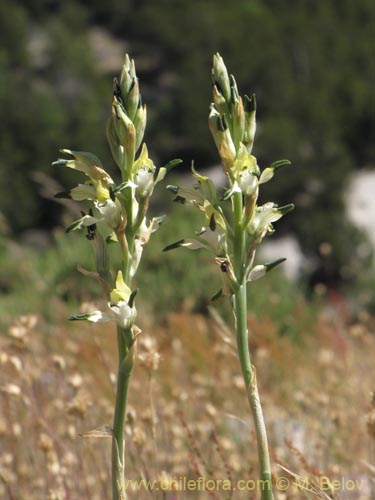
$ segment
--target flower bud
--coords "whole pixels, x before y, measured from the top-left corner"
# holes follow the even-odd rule
[[[251,153],[253,147],[256,129],[256,102],[255,93],[250,98],[245,95],[244,109],[245,115],[245,120],[244,131],[243,142],[246,146],[249,153]]]
[[[225,99],[221,93],[219,91],[216,85],[213,85],[213,98],[215,106],[215,107],[220,114],[224,114],[228,112],[228,108],[227,103]]]
[[[120,143],[115,128],[113,118],[109,118],[107,122],[106,130],[106,134],[109,145],[114,159],[116,163],[119,167],[121,169],[125,161],[124,152],[124,148]]]
[[[217,110],[214,104],[212,103],[210,107],[210,111],[208,120],[209,128],[210,130],[216,145],[219,149],[220,137],[219,124],[220,114]]]
[[[218,52],[213,58],[213,62],[212,77],[214,85],[216,85],[219,91],[224,97],[227,102],[229,102],[231,94],[230,87],[230,82],[228,73],[226,67],[222,58]]]
[[[233,137],[235,146],[238,151],[240,144],[243,140],[245,128],[245,116],[242,98],[240,96],[236,103],[233,107],[232,115],[233,125]]]
[[[125,161],[122,166],[123,174],[128,175],[127,169],[133,164],[135,151],[135,129],[134,125],[124,110],[122,106],[116,97],[114,96],[112,110],[112,118],[117,136],[119,140],[120,145],[123,145]]]
[[[238,102],[239,96],[239,95],[236,82],[233,75],[230,75],[230,101],[232,105],[234,105]]]
[[[136,134],[135,152],[137,152],[142,142],[146,125],[147,119],[147,110],[146,105],[142,106],[139,106],[135,114],[133,122],[135,128]]]
[[[215,108],[214,105],[211,105],[211,111],[209,115],[209,126],[221,158],[225,172],[228,173],[233,165],[236,157],[236,150],[227,124],[225,119],[225,115],[220,115]]]
[[[134,120],[135,115],[138,107],[140,103],[140,99],[139,86],[138,79],[135,77],[132,84],[127,98],[124,104],[126,109],[127,113],[131,120]]]
[[[130,59],[128,54],[126,54],[120,77],[119,85],[121,94],[124,104],[127,102],[128,96],[136,76],[135,70],[134,61]]]

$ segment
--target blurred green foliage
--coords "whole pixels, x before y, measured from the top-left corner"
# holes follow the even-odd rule
[[[26,314],[41,314],[45,319],[53,324],[59,316],[64,318],[78,313],[82,303],[87,302],[102,306],[102,291],[97,281],[78,272],[77,265],[89,270],[94,270],[95,266],[91,243],[80,234],[66,234],[60,229],[53,232],[53,245],[37,249],[0,236],[0,295],[0,330],[6,329],[18,316]],[[221,315],[228,323],[232,324],[232,311],[226,297],[212,303],[211,298],[220,288],[220,274],[216,265],[206,252],[201,252],[197,259],[196,253],[182,248],[169,252],[163,252],[163,248],[168,244],[190,234],[203,223],[198,214],[192,210],[192,217],[186,218],[186,207],[179,206],[172,217],[167,219],[146,247],[137,279],[136,286],[139,290],[137,305],[141,325],[151,321],[164,322],[170,314],[185,309],[207,314],[209,306],[218,307]],[[262,284],[249,287],[249,311],[260,320],[266,319],[276,323],[279,333],[298,339],[301,332],[316,320],[319,305],[317,300],[307,302],[300,286],[287,280],[281,270],[275,270],[262,280]],[[116,255],[112,254],[110,262],[115,262]]]
[[[53,0],[2,0],[0,7],[0,207],[15,235],[31,227],[49,228],[59,223],[60,211],[56,205],[41,198],[31,175],[37,170],[47,172],[67,184],[70,177],[49,167],[61,147],[92,151],[105,162],[110,162],[104,131],[105,121],[110,109],[112,70],[106,71],[97,64],[91,34],[94,27],[99,27],[116,40],[123,41],[136,59],[144,98],[149,110],[149,123],[146,139],[152,154],[162,163],[173,157],[182,157],[187,165],[195,158],[197,168],[218,162],[217,157],[207,126],[207,114],[210,97],[210,66],[213,52],[220,51],[243,92],[256,93],[258,104],[258,130],[255,152],[261,166],[286,156],[294,165],[293,170],[285,170],[263,190],[264,197],[281,203],[294,201],[298,208],[280,227],[296,234],[304,252],[312,257],[323,281],[335,283],[345,278],[350,282],[357,271],[352,265],[361,236],[346,220],[344,195],[348,177],[355,167],[374,165],[374,91],[374,72],[371,49],[374,15],[372,1],[250,0],[192,2],[188,0],[93,0],[71,0],[64,2]],[[333,259],[320,255],[319,246],[323,242],[331,243]],[[362,259],[362,268],[369,264]]]

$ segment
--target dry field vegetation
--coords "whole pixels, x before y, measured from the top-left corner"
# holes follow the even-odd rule
[[[77,499],[105,500],[110,497],[110,440],[105,435],[112,420],[115,385],[115,332],[111,327],[66,323],[67,312],[65,304],[56,302],[54,306],[54,323],[48,323],[36,315],[20,316],[0,338],[1,391],[0,396],[0,498],[12,500]],[[276,491],[276,500],[324,498],[371,500],[374,496],[375,408],[371,406],[371,391],[374,387],[375,369],[374,319],[365,315],[357,322],[347,322],[335,311],[323,308],[316,321],[304,323],[304,304],[296,302],[293,313],[302,326],[301,339],[298,343],[279,333],[277,324],[266,315],[256,318],[249,314],[252,347],[271,445],[274,477],[290,477],[277,463],[317,485],[322,474],[334,479],[359,480],[363,486],[353,491],[302,491],[291,485],[286,491]],[[127,479],[204,478],[219,480],[256,478],[256,447],[246,403],[245,392],[230,330],[212,314],[198,314],[186,309],[165,317],[163,322],[144,321],[139,341],[138,358],[131,386],[127,419]],[[129,499],[240,498],[257,498],[256,492],[195,491],[143,492],[128,492]]]

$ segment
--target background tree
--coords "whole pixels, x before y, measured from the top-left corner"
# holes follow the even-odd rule
[[[317,279],[332,283],[352,278],[360,234],[346,220],[344,195],[349,175],[357,168],[374,164],[374,96],[373,89],[374,77],[370,41],[372,35],[373,9],[369,0],[358,2],[328,0],[324,2],[273,0],[191,2],[187,0],[92,1],[76,0],[61,2],[49,0],[11,2],[6,0],[1,4],[0,95],[1,158],[0,169],[1,212],[11,216],[14,234],[31,227],[48,227],[58,222],[59,212],[55,206],[41,199],[30,177],[30,165],[46,172],[58,146],[57,142],[85,148],[95,142],[97,154],[109,163],[109,152],[101,136],[106,103],[104,97],[113,77],[112,70],[96,64],[93,30],[100,28],[114,44],[124,44],[137,59],[145,100],[150,104],[149,133],[152,154],[163,163],[172,155],[183,158],[188,166],[193,158],[198,166],[208,166],[216,161],[206,126],[207,103],[211,89],[207,71],[212,54],[218,50],[230,64],[246,92],[255,92],[260,103],[258,140],[255,153],[263,165],[293,152],[294,176],[280,176],[280,182],[264,190],[264,197],[278,198],[281,203],[294,198],[299,209],[284,223],[296,234],[304,252],[314,259]],[[322,255],[319,249],[324,241],[332,247],[331,255]],[[17,213],[13,213],[14,196],[18,201]]]

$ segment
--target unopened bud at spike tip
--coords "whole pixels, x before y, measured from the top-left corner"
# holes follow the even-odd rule
[[[233,76],[234,75],[230,75],[230,83],[231,99],[231,103],[235,105],[239,98],[239,95],[236,82]]]
[[[228,73],[226,67],[222,58],[219,53],[214,55],[213,62],[213,67],[212,72],[213,82],[218,88],[226,100],[226,101],[230,101],[230,82]]]
[[[139,88],[138,79],[134,78],[127,98],[126,101],[125,106],[127,113],[129,116],[131,120],[133,120],[137,111],[139,102]]]
[[[221,114],[225,114],[223,113],[228,112],[228,108],[227,103],[225,99],[221,93],[219,91],[216,85],[213,85],[213,98],[217,111]]]
[[[138,108],[135,114],[134,120],[133,121],[136,133],[136,138],[135,151],[138,151],[143,139],[146,126],[147,118],[147,109],[145,104],[142,108],[142,106]]]
[[[244,106],[245,116],[245,121],[243,141],[246,146],[249,153],[251,153],[253,147],[256,130],[256,104],[255,93],[251,97],[245,96],[245,102]]]

